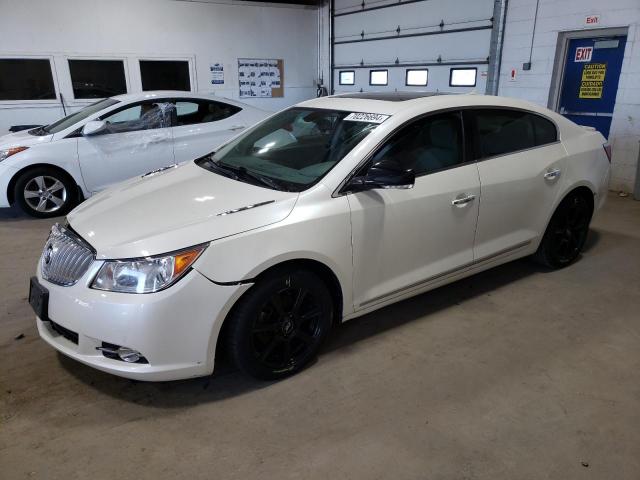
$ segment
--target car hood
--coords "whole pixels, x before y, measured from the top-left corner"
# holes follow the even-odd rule
[[[71,227],[96,249],[98,259],[133,258],[160,254],[211,241],[281,221],[289,215],[298,197],[298,193],[282,192],[237,181],[206,170],[190,162],[144,177],[138,177],[112,187],[86,201],[71,212],[67,218]]]
[[[27,147],[42,143],[47,143],[51,141],[53,136],[52,134],[41,136],[30,135],[27,130],[17,132],[8,134],[0,137],[0,150],[14,147],[23,146]]]

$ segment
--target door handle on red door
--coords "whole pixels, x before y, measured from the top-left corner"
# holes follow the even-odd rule
[[[451,202],[453,206],[455,206],[462,207],[471,202],[475,199],[475,195],[470,195],[462,194],[457,197]]]
[[[554,179],[560,176],[561,170],[559,169],[551,169],[553,170],[549,170],[543,175],[546,180],[549,180]]]

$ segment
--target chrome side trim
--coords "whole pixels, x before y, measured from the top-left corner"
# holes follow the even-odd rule
[[[269,204],[273,203],[276,201],[274,200],[269,200],[271,201],[267,201],[249,205],[229,210],[216,214],[216,216],[223,216],[251,209]]]
[[[455,268],[438,274],[428,278],[393,291],[383,295],[378,296],[359,304],[359,307],[364,307],[374,303],[381,302],[391,297],[400,295],[410,290],[421,287],[447,276],[454,274],[494,259],[505,254],[512,253],[532,243],[529,241],[525,241],[508,248],[502,250],[490,255]]]

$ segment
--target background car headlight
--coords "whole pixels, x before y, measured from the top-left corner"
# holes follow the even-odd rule
[[[0,150],[0,161],[2,161],[13,155],[28,149],[28,147],[20,146],[16,147],[13,147],[8,149]]]
[[[202,245],[165,255],[129,260],[118,260],[106,261],[100,269],[92,283],[91,288],[101,290],[128,293],[149,293],[156,292],[171,285],[181,278],[204,250],[207,247]]]

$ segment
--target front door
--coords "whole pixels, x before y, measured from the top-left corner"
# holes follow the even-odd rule
[[[354,273],[354,306],[356,310],[369,307],[420,288],[435,279],[473,262],[473,245],[481,191],[476,163],[465,161],[461,116],[458,111],[429,116],[416,121],[400,130],[373,156],[372,163],[382,160],[395,161],[416,173],[415,186],[411,189],[377,189],[348,195],[351,212]]]
[[[606,37],[581,38],[570,40],[566,58],[559,107],[559,112],[569,119],[580,125],[593,126],[608,139],[626,42],[626,36]]]
[[[141,102],[127,106],[105,115],[106,129],[98,134],[80,137],[78,141],[78,155],[83,178],[88,189],[92,192],[100,191],[112,184],[175,163],[171,125],[171,119],[175,108],[172,103],[156,101]]]

